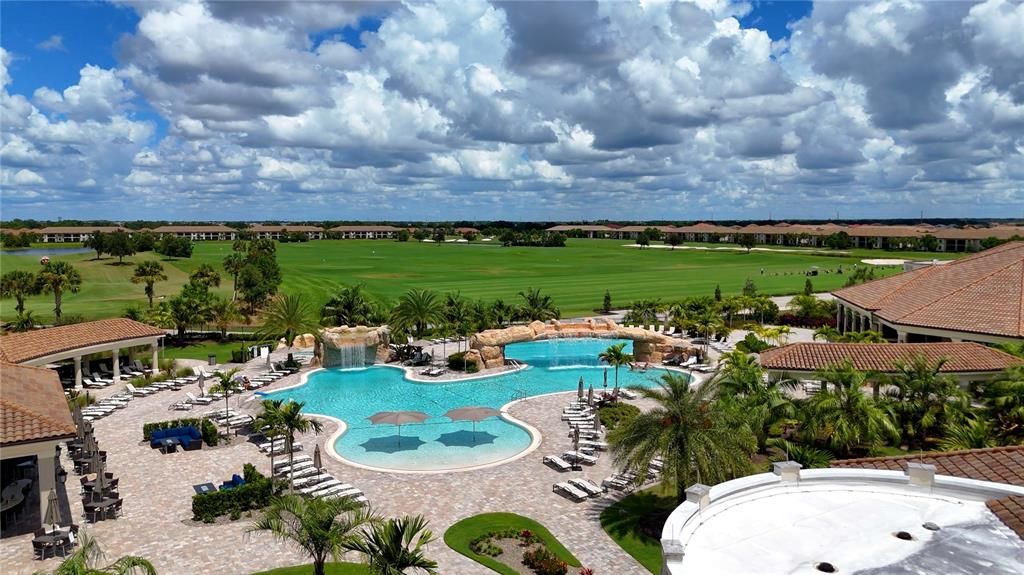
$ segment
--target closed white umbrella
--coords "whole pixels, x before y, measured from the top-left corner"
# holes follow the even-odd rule
[[[49,492],[46,510],[44,516],[43,523],[53,526],[54,533],[63,521],[57,494],[53,488]]]
[[[578,394],[577,396],[579,400],[582,400],[584,396],[584,381],[582,376],[581,376],[578,383]]]

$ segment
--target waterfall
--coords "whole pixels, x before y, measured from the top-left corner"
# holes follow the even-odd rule
[[[325,367],[339,367],[344,369],[351,368],[362,368],[373,363],[372,355],[373,351],[373,347],[362,345],[347,345],[336,348],[329,347],[325,349]],[[367,358],[369,354],[369,361]]]

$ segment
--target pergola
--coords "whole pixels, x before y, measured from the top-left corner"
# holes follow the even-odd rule
[[[159,341],[166,334],[163,330],[125,318],[117,318],[82,323],[6,335],[0,338],[0,360],[13,364],[33,366],[42,366],[70,359],[74,361],[74,381],[76,390],[82,388],[82,358],[89,355],[110,353],[112,358],[112,369],[115,381],[120,379],[120,351],[126,349],[131,357],[137,348],[146,347],[152,354],[152,365],[157,369]]]
[[[56,486],[56,465],[57,447],[62,441],[75,437],[76,429],[56,373],[49,369],[0,363],[0,460],[25,459],[26,464],[34,457],[37,471],[35,485],[31,488],[37,492],[40,509],[39,518],[44,518],[47,501],[46,494]],[[27,503],[28,497],[20,499],[22,487],[18,487],[18,492],[10,504]],[[4,483],[10,479],[5,473]]]

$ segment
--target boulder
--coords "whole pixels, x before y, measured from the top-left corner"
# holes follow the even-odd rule
[[[502,348],[498,346],[486,346],[488,347],[483,347],[476,350],[470,350],[473,351],[478,351],[480,355],[484,360],[488,360],[499,359],[503,356],[502,352]]]
[[[543,334],[546,332],[547,328],[546,324],[543,322],[535,320],[529,324],[529,328],[532,332],[534,336],[538,336]]]
[[[485,366],[485,362],[481,355],[480,350],[470,349],[465,353],[464,358],[467,364],[473,364],[477,366],[477,370],[482,370]]]
[[[306,334],[296,335],[292,343],[292,347],[299,348],[307,348],[314,347],[316,342],[315,336],[311,334],[307,333]]]
[[[512,326],[502,329],[486,330],[476,334],[471,338],[470,347],[475,349],[479,349],[486,346],[503,346],[512,343],[531,341],[535,338],[535,334],[530,327],[524,326]]]

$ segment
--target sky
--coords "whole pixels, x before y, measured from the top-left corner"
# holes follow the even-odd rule
[[[0,10],[0,218],[224,220],[669,220],[947,217],[1024,218],[1024,1],[739,2],[726,0],[610,2],[303,2],[168,0],[122,0],[115,2],[4,2]]]

